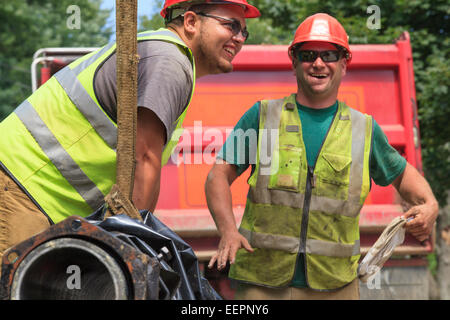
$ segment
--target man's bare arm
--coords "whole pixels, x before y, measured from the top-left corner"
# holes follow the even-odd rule
[[[146,209],[153,212],[156,206],[159,194],[160,186],[161,164],[161,158],[164,145],[166,138],[166,131],[164,125],[154,112],[146,108],[140,107],[138,110],[136,144],[136,162],[135,177],[133,193],[133,203],[138,210]]]
[[[419,241],[423,241],[427,240],[433,229],[434,224],[438,215],[438,204],[428,183],[424,177],[411,165],[408,162],[403,173],[394,180],[393,184],[404,200],[410,203],[414,207],[410,208],[403,216],[406,218],[413,217],[415,218],[406,224],[406,230],[416,237]]]
[[[220,270],[226,266],[227,261],[234,263],[237,250],[244,247],[247,251],[252,252],[253,250],[247,240],[238,231],[232,208],[232,198],[230,186],[238,176],[234,165],[225,162],[220,164],[216,163],[213,167],[208,175],[205,185],[205,191],[208,207],[215,222],[221,237],[218,250],[209,262],[208,267],[212,268],[217,261],[217,268]]]

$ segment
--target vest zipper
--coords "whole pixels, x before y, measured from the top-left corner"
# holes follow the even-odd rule
[[[302,247],[300,251],[306,254],[306,246],[307,230],[309,214],[310,202],[311,202],[312,190],[314,184],[313,179],[314,181],[314,172],[313,174],[314,168],[310,166],[308,166],[308,169],[306,183],[305,197],[304,202],[302,215],[301,232],[301,243]],[[305,273],[306,271],[306,264],[305,266]]]
[[[303,256],[303,260],[305,280],[308,287],[310,287],[308,281],[307,277],[306,258],[306,248],[307,230],[309,215],[309,211],[312,193],[312,188],[315,187],[314,168],[308,165],[306,183],[305,196],[302,214],[301,230],[300,235],[300,243],[301,247],[299,251]],[[297,270],[298,258],[297,260],[295,270]]]
[[[311,288],[309,284],[307,273],[306,245],[307,235],[308,222],[309,218],[309,212],[312,194],[312,189],[316,187],[316,177],[314,174],[315,167],[319,156],[331,130],[335,121],[337,114],[340,112],[339,103],[338,101],[338,106],[334,115],[331,123],[323,140],[319,150],[313,166],[308,165],[307,172],[306,184],[305,189],[305,196],[302,215],[301,231],[300,238],[300,244],[301,246],[300,251],[304,256],[304,268],[305,280],[308,287]],[[321,291],[329,291],[327,290],[318,290]]]

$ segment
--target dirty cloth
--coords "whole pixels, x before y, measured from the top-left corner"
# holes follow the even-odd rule
[[[404,242],[405,232],[404,226],[407,222],[405,218],[401,217],[396,217],[384,230],[373,246],[370,249],[359,265],[358,270],[358,276],[361,281],[365,283],[369,280],[369,278],[378,272],[382,268],[384,264],[390,257],[396,247]]]

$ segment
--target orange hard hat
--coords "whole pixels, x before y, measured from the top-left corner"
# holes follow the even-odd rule
[[[309,41],[319,41],[328,42],[343,47],[346,52],[345,56],[348,63],[350,62],[352,57],[348,41],[348,36],[342,25],[333,17],[324,13],[318,13],[309,17],[302,22],[297,29],[293,41],[288,50],[288,53],[291,59],[293,58],[293,50],[297,44]]]
[[[260,16],[259,10],[255,7],[251,5],[245,0],[166,0],[163,8],[161,12],[160,11],[161,16],[167,20],[168,9],[173,8],[187,8],[190,6],[198,4],[235,4],[240,5],[245,8],[245,18],[255,18]],[[176,17],[173,15],[172,19]]]

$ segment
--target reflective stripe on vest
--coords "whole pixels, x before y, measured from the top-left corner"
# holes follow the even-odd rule
[[[91,180],[85,174],[78,165],[61,145],[53,134],[49,129],[29,102],[26,99],[14,112],[24,124],[46,155],[59,171],[66,180],[72,185],[91,208],[98,206],[98,199],[103,199],[103,194]]]
[[[252,247],[257,248],[261,248],[279,250],[285,251],[291,253],[297,253],[300,249],[300,238],[287,236],[270,234],[250,231],[243,228],[239,228],[239,232],[246,238]],[[334,257],[346,257],[359,254],[360,250],[360,241],[358,240],[353,244],[332,243],[314,239],[306,239],[306,253],[313,253],[325,256]]]
[[[86,118],[99,135],[103,138],[110,148],[115,150],[117,145],[117,127],[100,108],[98,108],[97,104],[86,91],[78,79],[74,71],[69,68],[64,68],[54,75],[54,76],[66,93],[70,99]]]
[[[240,249],[236,257],[236,262],[230,267],[230,278],[276,287],[289,285],[294,274],[298,252],[306,253],[306,277],[311,288],[322,290],[336,289],[353,280],[355,276],[360,247],[358,223],[360,210],[369,191],[370,181],[368,165],[370,153],[372,133],[372,122],[370,117],[339,103],[338,109],[318,156],[313,178],[314,186],[308,193],[309,177],[305,149],[302,137],[301,124],[296,106],[295,94],[283,99],[261,102],[260,117],[260,129],[256,167],[248,182],[250,186],[247,203],[239,231],[255,250],[252,254]],[[279,139],[267,138],[278,133]],[[260,160],[265,157],[270,160],[262,164]]]
[[[57,73],[23,103],[8,117],[0,124],[0,133],[6,137],[0,141],[0,149],[13,151],[0,153],[0,161],[29,194],[43,209],[52,221],[56,223],[73,214],[85,216],[91,213],[102,205],[104,195],[108,193],[115,179],[117,127],[100,106],[93,89],[94,75],[98,67],[115,52],[115,44],[112,43],[75,61]],[[138,35],[138,41],[154,40],[167,41],[178,45],[188,57],[193,67],[193,84],[189,101],[184,111],[177,120],[177,129],[181,128],[181,124],[186,114],[187,108],[192,98],[195,81],[195,68],[192,54],[179,37],[167,29],[161,29],[157,31],[147,32]],[[177,142],[173,137],[181,134],[176,131],[164,149],[162,165],[164,164]]]

